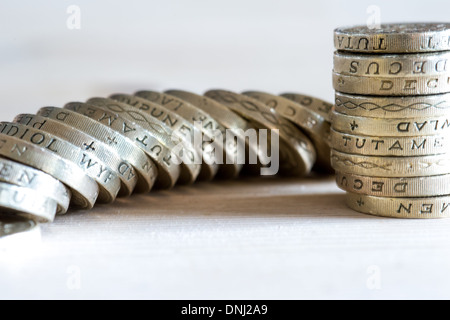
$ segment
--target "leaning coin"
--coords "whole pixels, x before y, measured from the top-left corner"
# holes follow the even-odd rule
[[[122,134],[129,136],[133,136],[135,141],[151,156],[157,165],[160,172],[160,181],[158,183],[158,188],[165,184],[169,188],[173,187],[180,177],[181,172],[190,172],[199,166],[187,165],[179,155],[172,152],[177,144],[182,144],[183,140],[174,141],[173,131],[162,122],[146,113],[139,110],[131,105],[107,98],[92,98],[87,101],[87,106],[83,107],[77,106],[73,110],[97,120],[101,122],[105,116],[110,117],[117,116],[114,125],[118,130],[121,127],[133,127],[132,131],[128,130]],[[190,158],[186,155],[185,159],[191,160],[194,157],[185,144],[184,145],[192,158]],[[169,183],[162,182],[167,180]],[[174,162],[172,158],[177,159]]]
[[[39,222],[53,222],[57,209],[57,202],[53,199],[45,196],[38,191],[29,188],[21,187],[5,183],[0,183],[0,208],[2,213],[12,214]]]
[[[403,23],[399,24],[383,24],[378,28],[369,28],[369,26],[357,26],[353,27],[339,28],[334,31],[334,43],[336,49],[346,51],[370,53],[405,53],[446,51],[450,50],[450,24],[446,23]]]
[[[384,197],[428,197],[450,195],[450,175],[444,175],[420,177],[393,177],[389,178],[381,177],[364,176],[354,174],[337,172],[336,176],[336,180],[338,187],[345,191],[361,194]]]
[[[172,141],[176,146],[170,150],[177,155],[177,158],[183,160],[180,164],[182,168],[178,182],[182,184],[190,184],[195,182],[200,173],[200,169],[209,168],[202,166],[202,145],[197,146],[194,140],[195,134],[199,132],[194,125],[174,112],[148,100],[133,95],[123,94],[112,94],[110,99],[127,104],[132,107],[138,112],[142,112],[158,120],[158,124],[163,124],[167,127],[161,126],[163,128],[168,127],[171,131],[167,131],[171,136]],[[160,143],[165,143],[161,135]],[[210,156],[204,152],[203,158]],[[170,147],[167,143],[165,147]]]
[[[225,150],[223,163],[226,164],[219,168],[219,176],[224,177],[233,178],[238,176],[245,163],[245,157],[246,147],[252,147],[246,143],[246,131],[252,128],[247,121],[218,102],[207,97],[184,91],[178,90],[169,90],[164,92],[166,93],[179,98],[201,109],[212,117],[222,126],[226,129],[226,134],[222,133],[224,136]],[[229,138],[230,135],[235,136],[236,140],[233,138]],[[252,150],[256,155],[259,151]]]
[[[204,160],[202,166],[202,170],[199,176],[199,179],[204,180],[212,180],[216,175],[219,169],[219,164],[222,164],[224,148],[224,143],[223,139],[216,139],[215,135],[215,131],[218,131],[224,134],[226,129],[208,114],[201,109],[175,96],[168,95],[169,94],[146,90],[147,91],[140,91],[135,93],[135,95],[162,106],[168,110],[173,111],[187,121],[192,124],[196,123],[202,134],[203,135],[202,140],[208,144],[200,142]]]
[[[134,141],[125,138],[121,133],[123,131],[115,131],[111,128],[112,124],[120,123],[116,116],[108,117],[108,115],[102,114],[98,122],[88,116],[94,112],[91,107],[86,114],[80,114],[69,109],[68,106],[76,107],[86,105],[82,103],[70,103],[66,105],[66,109],[54,107],[46,107],[42,108],[38,111],[37,115],[50,119],[50,120],[57,121],[81,131],[101,141],[106,144],[115,148],[122,158],[132,164],[139,176],[137,187],[137,192],[147,192],[151,190],[158,176],[158,172],[153,162],[139,147],[135,146]],[[122,124],[119,130],[129,131],[133,131],[133,128]]]
[[[271,136],[275,135],[280,141],[279,150],[279,165],[280,173],[287,175],[300,176],[307,174],[311,171],[316,159],[316,153],[314,147],[309,139],[300,132],[292,123],[280,116],[262,102],[247,96],[223,90],[212,90],[205,93],[205,96],[209,97],[223,104],[249,121],[260,129],[267,129],[271,131]]]
[[[293,101],[310,110],[316,113],[327,121],[331,122],[330,114],[333,108],[332,104],[317,98],[301,94],[295,93],[284,93],[279,95],[283,97]]]
[[[99,188],[97,183],[91,178],[76,164],[71,161],[66,160],[57,154],[44,147],[13,137],[5,135],[0,135],[0,156],[2,156],[37,169],[47,173],[63,183],[70,188],[72,195],[71,204],[84,209],[91,209],[94,205],[99,194]]]
[[[15,137],[41,147],[62,157],[63,158],[76,164],[85,171],[87,175],[95,180],[99,186],[99,194],[98,201],[104,203],[110,203],[114,201],[120,189],[121,185],[118,175],[108,164],[106,158],[101,160],[98,156],[106,156],[95,153],[95,146],[88,141],[85,141],[85,146],[77,146],[60,138],[37,129],[31,128],[21,124],[2,122],[0,124],[0,133],[4,136]]]
[[[405,137],[391,137],[369,136],[360,136],[343,133],[338,132],[332,129],[331,132],[331,143],[334,150],[350,154],[356,154],[372,156],[386,156],[411,157],[427,155],[443,154],[447,154],[450,146],[450,134],[444,135],[423,136]]]
[[[415,118],[438,117],[444,117],[449,115],[450,111],[450,94],[419,96],[387,97],[364,96],[358,95],[352,95],[336,92],[335,101],[335,108],[336,112],[352,116],[378,118],[406,118],[411,119]]]
[[[42,196],[50,198],[56,201],[58,205],[58,214],[62,214],[66,213],[70,204],[71,196],[71,192],[61,182],[44,172],[22,164],[2,158],[0,158],[0,182],[6,183],[38,191]]]
[[[410,219],[429,219],[446,218],[450,217],[450,196],[437,197],[415,198],[397,198],[377,197],[350,193],[346,194],[346,204],[352,209],[359,212],[372,215],[383,217]]]
[[[281,116],[297,125],[313,142],[317,153],[317,168],[319,171],[332,172],[330,161],[330,149],[329,145],[330,123],[317,113],[295,102],[284,97],[270,94],[263,92],[249,91],[242,93],[264,103],[269,107],[276,111]]]
[[[100,158],[107,158],[109,166],[118,174],[121,182],[121,188],[119,192],[119,196],[128,196],[132,194],[138,180],[137,174],[131,164],[121,158],[117,152],[106,144],[99,140],[79,130],[57,121],[36,115],[28,114],[21,114],[16,116],[13,122],[25,125],[43,131],[87,150],[95,151],[95,153]]]
[[[337,73],[333,73],[333,86],[336,91],[343,93],[365,95],[388,96],[403,96],[426,95],[441,94],[450,92],[450,79],[448,75],[432,76],[398,77],[379,77],[357,76],[351,76]]]
[[[380,157],[348,154],[332,150],[331,155],[332,166],[336,171],[367,176],[382,177],[414,177],[434,175],[450,174],[450,158],[448,154],[436,155],[417,157]]]
[[[334,112],[333,113],[333,117],[332,128],[337,131],[350,134],[376,136],[418,136],[425,135],[448,134],[450,131],[450,117],[446,116],[445,117],[407,118],[373,118],[350,116]]]
[[[334,65],[333,69],[335,73],[346,75],[368,77],[398,77],[435,76],[448,75],[449,69],[450,52],[425,53],[419,54],[399,54],[395,55],[391,54],[381,55],[370,54],[362,55],[338,52],[334,53]]]

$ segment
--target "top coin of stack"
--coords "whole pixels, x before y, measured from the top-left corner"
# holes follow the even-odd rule
[[[334,31],[334,42],[337,50],[334,55],[333,85],[336,91],[336,99],[331,136],[332,152],[331,163],[337,172],[337,184],[347,192],[347,205],[360,212],[382,216],[405,218],[438,218],[450,216],[450,155],[449,151],[450,139],[450,23],[419,23],[414,24],[395,24],[381,25],[379,29],[364,27],[339,28]]]

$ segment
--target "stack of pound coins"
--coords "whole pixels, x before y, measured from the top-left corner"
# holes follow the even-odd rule
[[[450,24],[399,24],[381,25],[380,29],[370,29],[366,27],[336,28],[334,36],[335,45],[333,83],[336,93],[336,103],[332,121],[331,140],[332,151],[331,158],[332,166],[337,172],[337,185],[347,192],[346,201],[349,207],[360,212],[380,216],[402,218],[444,218],[450,215]]]
[[[118,197],[125,197],[135,193],[147,193],[154,189],[170,189],[177,185],[189,185],[197,181],[237,178],[243,171],[270,174],[301,177],[312,172],[331,173],[329,138],[331,124],[329,120],[332,105],[320,100],[295,93],[279,95],[253,91],[240,94],[223,90],[210,90],[203,95],[177,90],[162,91],[139,91],[132,94],[114,94],[106,98],[102,97],[91,98],[85,102],[71,102],[62,107],[43,107],[34,114],[18,114],[12,122],[0,122],[0,207],[5,213],[28,218],[37,222],[52,222],[56,214],[65,214],[71,206],[89,210],[97,203],[110,204]],[[269,132],[261,136],[262,128]]]

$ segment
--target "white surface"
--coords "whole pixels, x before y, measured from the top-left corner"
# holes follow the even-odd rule
[[[41,227],[41,236],[27,246],[0,251],[0,298],[341,298],[449,298],[450,236],[450,221],[405,221],[373,218],[352,212],[342,205],[342,196],[332,181],[308,182],[276,183],[280,188],[261,186],[259,197],[234,194],[242,200],[230,198],[235,187],[220,189],[217,184],[196,186],[192,191],[183,188],[151,197],[135,197],[108,207],[99,207],[87,214],[75,213]],[[128,92],[143,88],[165,89],[180,88],[200,92],[216,87],[240,91],[250,89],[266,90],[272,92],[297,91],[332,100],[331,76],[332,60],[332,29],[341,25],[364,24],[367,19],[366,8],[373,4],[380,5],[382,21],[447,21],[450,3],[442,1],[248,1],[73,1],[2,1],[0,8],[0,111],[2,119],[9,120],[18,113],[33,112],[43,105],[61,105],[66,102],[119,91]],[[205,209],[193,196],[191,207],[185,197],[202,191],[207,199],[217,196],[214,192],[225,192],[225,201],[215,201],[217,207]],[[66,8],[74,4],[81,8],[81,30],[68,30]],[[241,212],[240,205],[262,204],[265,210]],[[371,290],[366,281],[380,279],[381,290]]]

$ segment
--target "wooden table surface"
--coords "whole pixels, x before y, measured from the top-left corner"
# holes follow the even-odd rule
[[[360,214],[346,208],[343,202],[344,195],[335,185],[332,178],[317,177],[303,179],[253,178],[205,183],[121,199],[113,205],[98,206],[89,212],[77,211],[58,217],[54,223],[41,226],[40,234],[9,247],[4,246],[0,262],[0,298],[91,298],[218,299],[381,298],[448,298],[450,238],[449,232],[450,220],[432,221],[407,221],[373,217]]]

